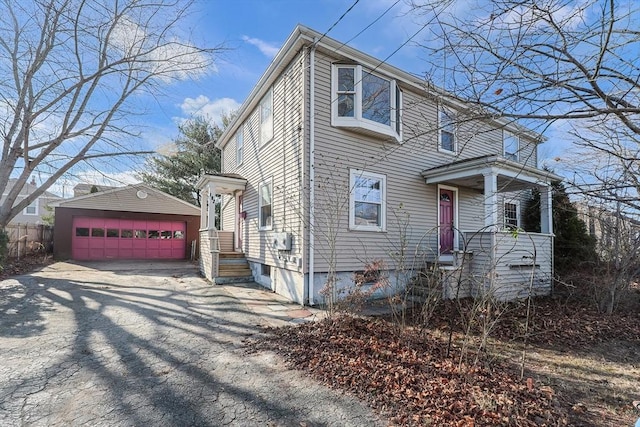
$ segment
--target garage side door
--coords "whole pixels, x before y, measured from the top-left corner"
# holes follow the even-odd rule
[[[186,223],[179,221],[153,221],[101,218],[75,217],[73,221],[72,240],[72,258],[78,260],[125,259],[183,259],[185,255],[185,249]]]

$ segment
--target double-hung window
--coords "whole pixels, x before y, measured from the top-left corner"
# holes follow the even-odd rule
[[[517,229],[519,226],[519,205],[514,202],[504,202],[504,225],[506,229]]]
[[[38,199],[36,198],[35,200],[31,202],[31,204],[27,206],[24,210],[24,214],[27,215],[38,215]]]
[[[512,133],[507,131],[503,131],[503,150],[504,158],[509,160],[518,161],[519,143],[519,137]]]
[[[260,145],[263,145],[273,139],[274,134],[273,111],[273,90],[271,87],[260,102]]]
[[[259,186],[259,230],[272,230],[272,180],[270,179],[260,183]]]
[[[338,64],[333,66],[332,83],[333,90],[332,103],[332,126],[345,127],[355,130],[362,130],[401,141],[401,112],[402,94],[395,80],[386,78],[374,73],[359,65],[344,65]]]
[[[243,155],[244,135],[244,131],[242,126],[240,126],[237,131],[235,138],[236,142],[236,163],[238,166],[242,164],[243,160]]]
[[[386,231],[386,175],[377,174],[353,169],[350,172],[350,195],[349,226],[352,230],[375,231]]]
[[[456,129],[456,118],[453,112],[442,106],[440,106],[438,114],[439,142],[439,150],[447,152],[455,153],[457,152]]]

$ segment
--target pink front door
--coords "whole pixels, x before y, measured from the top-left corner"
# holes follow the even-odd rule
[[[72,258],[78,260],[125,259],[183,259],[186,255],[186,223],[181,221],[154,221],[107,218],[96,218],[78,217],[73,219],[72,242]]]
[[[439,209],[440,213],[439,218],[439,228],[440,232],[439,236],[440,244],[440,254],[448,254],[452,253],[454,246],[454,204],[453,202],[454,194],[452,190],[440,189],[439,200]]]

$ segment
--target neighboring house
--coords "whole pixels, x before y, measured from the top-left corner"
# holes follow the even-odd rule
[[[460,291],[444,287],[445,296],[467,296],[489,291],[504,299],[525,296],[531,283],[536,294],[550,291],[552,268],[551,182],[562,179],[537,167],[537,148],[542,136],[508,121],[471,119],[468,105],[416,77],[306,27],[297,26],[216,144],[222,151],[222,175],[203,175],[198,183],[203,202],[201,220],[201,268],[204,275],[216,283],[245,275],[298,303],[313,304],[323,302],[322,289],[330,272],[336,271],[339,288],[349,287],[354,273],[373,260],[384,260],[396,289],[405,285],[413,271],[436,265],[447,275],[460,278]],[[521,208],[533,187],[542,192],[542,233],[515,232],[521,225]],[[215,203],[221,204],[220,230],[215,229]]]
[[[640,251],[640,221],[625,213],[622,209],[621,204],[617,205],[618,209],[608,207],[601,203],[597,203],[581,201],[574,203],[577,210],[578,216],[585,224],[590,235],[596,239],[596,250],[600,257],[606,260],[618,259],[626,257],[635,258]],[[610,205],[616,205],[614,202]]]
[[[51,216],[51,211],[46,208],[62,198],[46,191],[36,199],[9,222],[9,225],[22,224],[45,224],[43,217]],[[25,184],[18,197],[16,203],[21,202],[26,197],[36,191],[38,187],[33,179],[31,182]],[[5,191],[0,200],[1,203],[13,187],[14,187],[16,180],[10,178]]]
[[[55,204],[54,258],[59,259],[90,260],[119,259],[187,259],[195,256],[199,234],[200,216],[199,208],[161,191],[141,183],[62,200]]]
[[[102,185],[83,183],[76,184],[73,189],[74,197],[90,194],[92,193],[92,189],[95,189],[94,192],[100,192],[114,189],[119,187]]]

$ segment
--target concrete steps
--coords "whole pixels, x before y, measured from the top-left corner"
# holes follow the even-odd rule
[[[245,257],[244,253],[236,252],[221,252],[219,255],[219,262],[218,275],[215,279],[215,284],[253,282],[253,276],[248,262]]]

